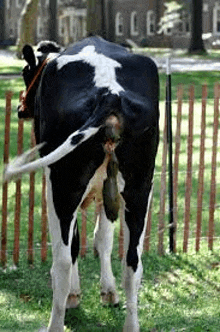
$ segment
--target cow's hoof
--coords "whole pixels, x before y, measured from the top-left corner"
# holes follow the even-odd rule
[[[116,307],[119,305],[119,298],[116,292],[112,292],[110,291],[107,293],[102,292],[101,295],[101,301],[103,306],[112,305]]]
[[[77,308],[79,306],[80,302],[80,294],[70,294],[67,299],[66,305],[66,309],[75,308]]]

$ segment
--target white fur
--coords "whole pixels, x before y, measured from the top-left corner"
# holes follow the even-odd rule
[[[95,86],[99,88],[108,88],[112,94],[118,94],[122,91],[124,91],[123,87],[117,83],[116,78],[115,69],[122,67],[120,63],[102,54],[97,53],[94,46],[85,46],[81,51],[81,52],[75,55],[63,55],[57,58],[57,66],[58,70],[62,69],[66,65],[71,62],[82,61],[94,67],[95,69],[95,76],[94,78]]]
[[[112,271],[111,262],[111,255],[113,246],[114,232],[114,223],[107,219],[105,211],[102,205],[101,211],[97,219],[94,234],[94,248],[98,251],[100,259],[101,265],[101,293],[107,295],[112,294],[113,298],[112,303],[114,304],[118,303],[119,299],[116,290],[115,279]]]

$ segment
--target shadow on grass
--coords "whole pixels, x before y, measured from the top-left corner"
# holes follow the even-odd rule
[[[76,309],[68,309],[65,316],[65,326],[73,330],[78,332],[97,331],[101,331],[105,332],[109,331],[114,332],[121,332],[123,326],[118,321],[120,316],[124,315],[123,310],[119,306],[115,308],[111,307],[105,308],[108,313],[108,319],[105,321],[100,320],[98,312],[92,312],[88,313],[84,308],[83,310],[82,305]]]

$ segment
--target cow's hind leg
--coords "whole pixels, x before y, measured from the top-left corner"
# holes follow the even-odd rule
[[[70,292],[67,299],[66,306],[67,309],[73,308],[77,308],[79,306],[80,300],[80,283],[78,271],[78,264],[77,259],[79,251],[79,236],[77,223],[75,223],[75,228],[73,232],[73,236],[72,240],[71,249],[72,262],[71,271],[71,283]]]
[[[124,249],[125,255],[123,259],[123,276],[124,278],[123,283],[126,294],[126,318],[123,331],[126,332],[139,332],[138,309],[138,290],[140,286],[143,269],[141,259],[145,229],[146,227],[146,217],[147,207],[150,200],[150,187],[146,188],[141,188],[139,189],[132,188],[132,190],[125,191],[125,210],[124,233],[124,240],[125,238]]]
[[[48,215],[49,225],[52,243],[53,262],[51,272],[52,277],[53,297],[52,311],[49,325],[48,332],[63,332],[64,328],[64,323],[65,311],[68,297],[72,292],[73,290],[79,292],[78,285],[79,287],[79,282],[74,282],[72,276],[74,273],[75,281],[78,281],[77,261],[73,262],[71,253],[75,250],[72,245],[71,239],[77,238],[76,216],[76,212],[72,213],[69,213],[67,205],[70,206],[66,195],[66,205],[64,199],[58,204],[57,202],[56,191],[54,190],[55,182],[53,183],[49,168],[46,172],[47,184],[47,195]],[[62,215],[59,210],[59,204],[62,204],[62,210],[64,214]],[[61,228],[61,220],[63,223],[63,228]],[[58,211],[61,217],[58,217]]]
[[[111,262],[111,256],[113,244],[114,228],[114,223],[107,219],[103,205],[100,212],[98,216],[94,233],[94,247],[98,254],[100,259],[101,265],[101,300],[104,305],[110,304],[117,305],[119,301],[118,295],[116,291],[115,279],[112,271]]]

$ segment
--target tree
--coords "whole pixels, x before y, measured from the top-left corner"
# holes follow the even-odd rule
[[[21,13],[17,43],[17,54],[20,59],[21,55],[21,52],[24,45],[28,43],[33,45],[36,42],[35,37],[36,28],[37,22],[37,15],[36,15],[38,7],[39,0],[26,0],[25,4]]]
[[[165,8],[164,14],[161,18],[158,25],[158,33],[166,32],[166,30],[171,29],[173,30],[175,27],[175,25],[179,23],[181,19],[181,12],[183,8],[183,5],[178,3],[177,1],[168,1],[164,3]]]
[[[50,0],[49,5],[49,32],[50,40],[57,42],[57,0]]]
[[[87,0],[87,30],[88,34],[97,35],[101,36],[105,38],[106,36],[105,17],[105,0]]]
[[[206,52],[203,41],[202,36],[203,29],[202,26],[202,18],[203,0],[192,0],[191,5],[191,36],[189,49],[189,53],[204,53]]]

